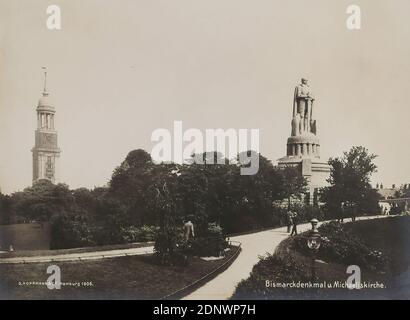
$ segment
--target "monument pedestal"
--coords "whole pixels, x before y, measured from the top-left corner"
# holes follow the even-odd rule
[[[287,143],[287,155],[284,157],[278,160],[278,166],[283,167],[290,166],[297,167],[301,175],[306,178],[308,185],[308,191],[310,196],[309,203],[313,204],[315,200],[315,194],[317,194],[318,189],[328,185],[327,179],[328,179],[330,172],[330,166],[324,161],[320,160],[320,146],[318,137],[312,133],[306,133],[302,135],[289,137]]]
[[[305,156],[287,156],[278,160],[278,166],[281,167],[292,166],[297,168],[302,176],[305,177],[308,183],[308,190],[310,198],[308,203],[313,204],[314,202],[315,196],[320,188],[327,186],[328,184],[327,180],[329,176],[330,172],[330,166],[326,162],[322,161],[318,158],[314,158]]]
[[[320,159],[320,147],[319,138],[314,134],[310,132],[305,132],[303,134],[289,137],[287,143],[287,152],[286,156],[278,160],[278,166],[281,167],[290,166],[297,167],[301,175],[306,178],[308,183],[309,201],[310,205],[314,203],[318,189],[322,188],[328,185],[327,179],[330,173],[330,167],[327,162]]]

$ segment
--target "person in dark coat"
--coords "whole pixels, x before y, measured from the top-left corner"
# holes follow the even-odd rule
[[[297,235],[297,225],[298,215],[295,211],[292,217],[292,221],[293,225],[291,233],[291,236],[296,235]]]
[[[291,231],[291,230],[293,223],[293,212],[290,210],[288,210],[287,213],[287,232],[290,233]]]

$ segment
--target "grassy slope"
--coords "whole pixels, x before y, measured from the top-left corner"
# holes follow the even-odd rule
[[[406,216],[400,216],[398,217],[390,218],[384,222],[385,219],[377,219],[369,221],[357,221],[356,223],[347,225],[347,229],[349,229],[356,234],[359,234],[362,239],[370,246],[375,248],[390,257],[391,262],[388,267],[391,274],[399,274],[407,270],[410,264],[410,217]]]
[[[58,263],[62,273],[62,282],[93,282],[94,287],[64,287],[60,290],[50,290],[43,286],[18,286],[18,281],[45,281],[49,275],[45,272],[49,264],[38,263],[34,264],[0,265],[0,298],[7,299],[158,299],[189,284],[215,269],[226,261],[232,254],[234,250],[230,250],[224,259],[213,261],[205,261],[198,258],[193,258],[190,267],[181,267],[177,266],[169,267],[160,266],[154,263],[154,256],[143,256],[125,257],[93,261],[71,262],[64,262]]]

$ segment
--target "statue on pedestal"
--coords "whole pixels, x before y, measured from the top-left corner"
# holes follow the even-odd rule
[[[314,98],[311,92],[310,87],[308,84],[308,80],[302,77],[301,82],[298,86],[295,87],[293,106],[292,131],[292,136],[297,136],[312,133],[316,135],[316,120],[313,120],[313,106]]]

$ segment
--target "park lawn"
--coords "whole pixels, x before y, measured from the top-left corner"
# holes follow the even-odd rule
[[[371,248],[382,252],[384,264],[376,269],[372,265],[360,264],[362,283],[382,284],[386,288],[351,290],[344,288],[312,288],[308,289],[286,288],[288,289],[267,287],[266,280],[270,280],[276,283],[284,283],[299,282],[308,283],[312,280],[311,275],[311,257],[295,249],[295,237],[284,240],[278,247],[274,255],[268,255],[255,265],[250,277],[239,284],[232,298],[237,299],[392,299],[408,299],[410,295],[410,258],[409,241],[410,217],[404,216],[390,218],[369,220],[345,224],[344,228]],[[344,283],[347,279],[346,268],[352,262],[344,263],[330,259],[323,259],[316,262],[316,269],[317,283]]]
[[[11,243],[15,250],[48,250],[50,247],[50,227],[49,223],[45,223],[41,224],[37,223],[24,223],[20,224],[0,225],[0,251],[7,251]]]
[[[19,283],[33,281],[45,282],[48,277],[46,270],[50,263],[10,264],[0,266],[0,299],[159,299],[180,289],[199,279],[214,270],[225,262],[234,254],[236,247],[232,247],[221,260],[205,261],[197,257],[193,257],[189,266],[161,266],[156,264],[154,255],[123,257],[99,260],[64,262],[57,263],[61,270],[61,283],[73,283],[92,282],[93,286],[64,286],[59,290],[50,290],[45,286],[29,285],[19,285]]]

